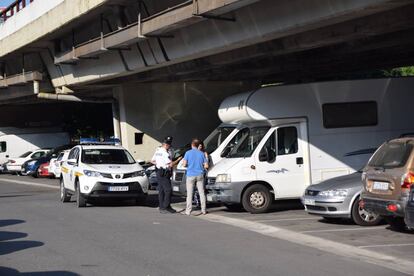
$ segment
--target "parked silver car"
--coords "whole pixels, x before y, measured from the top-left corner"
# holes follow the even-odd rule
[[[371,226],[379,224],[382,219],[380,216],[374,213],[367,211],[359,207],[360,195],[363,188],[361,178],[361,172],[357,172],[349,175],[337,177],[320,183],[315,185],[310,185],[305,191],[302,201],[306,211],[310,214],[322,216],[327,220],[332,220],[336,218],[350,218],[357,224],[363,226]]]

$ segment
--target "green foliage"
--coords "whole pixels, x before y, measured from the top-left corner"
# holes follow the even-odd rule
[[[408,67],[403,67],[395,68],[388,70],[382,70],[383,73],[385,77],[403,77],[414,76],[414,66],[406,66]]]

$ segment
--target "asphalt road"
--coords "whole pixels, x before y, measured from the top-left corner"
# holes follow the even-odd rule
[[[119,204],[107,203],[97,206],[80,209],[76,208],[74,203],[61,203],[58,199],[58,190],[45,187],[30,186],[13,183],[3,178],[0,182],[0,275],[159,275],[319,275],[404,275],[397,271],[353,258],[341,256],[286,240],[267,236],[238,227],[207,220],[208,216],[214,218],[217,214],[208,215],[203,218],[180,215],[160,215],[154,205],[154,200],[150,201],[150,206],[133,206],[129,203]],[[55,181],[44,180],[44,183],[54,185]]]

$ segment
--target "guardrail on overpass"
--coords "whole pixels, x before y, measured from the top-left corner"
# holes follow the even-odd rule
[[[34,1],[35,0],[17,0],[4,9],[0,11],[0,17],[3,22],[4,22],[9,18],[11,17],[16,13],[23,9],[28,5]]]

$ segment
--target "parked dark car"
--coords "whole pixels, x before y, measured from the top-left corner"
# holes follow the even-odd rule
[[[410,192],[409,198],[407,202],[406,209],[405,218],[405,222],[408,228],[409,228],[412,230],[414,230],[414,186],[412,186]]]
[[[36,159],[32,159],[25,162],[22,166],[22,174],[25,175],[30,175],[34,177],[38,177],[39,175],[39,167],[43,164],[48,163],[52,158],[56,158],[59,154],[61,152],[70,149],[75,146],[72,144],[67,144],[69,145],[65,145],[57,147],[53,149],[46,155]]]

